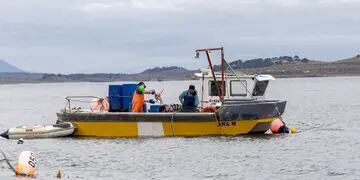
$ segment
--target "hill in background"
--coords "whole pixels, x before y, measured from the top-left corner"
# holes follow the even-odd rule
[[[0,60],[0,73],[16,73],[23,72],[23,71],[16,67],[8,63],[1,59]]]
[[[188,80],[193,78],[195,71],[189,70],[182,67],[172,66],[162,67],[151,68],[139,73],[132,74],[118,73],[112,73],[110,74],[106,73],[84,74],[71,74],[67,75],[57,74],[44,74],[40,80],[44,82],[62,82],[75,81],[98,82],[124,81],[147,81],[178,80]]]
[[[329,62],[320,61],[303,59],[299,60],[287,61],[288,60],[283,61],[279,61],[279,63],[275,63],[269,66],[260,66],[252,68],[240,68],[241,71],[248,74],[260,73],[265,74],[270,74],[276,77],[307,77],[330,76],[343,76],[356,75],[360,75],[360,54],[351,58],[346,59],[337,61]]]
[[[232,68],[236,69],[240,69],[255,68],[266,67],[275,65],[299,63],[307,63],[311,61],[303,57],[302,60],[299,56],[295,55],[294,57],[288,56],[284,56],[268,58],[259,58],[248,60],[242,61],[244,60],[238,60],[230,62],[228,62]],[[220,66],[216,66],[213,68],[217,69],[220,69]]]
[[[232,68],[245,74],[270,74],[276,77],[307,77],[330,76],[360,75],[360,54],[354,57],[342,60],[330,62],[311,60],[297,56],[284,56],[268,58],[258,58],[244,61],[242,60],[237,60],[229,63]],[[0,83],[27,83],[50,82],[102,82],[125,81],[149,81],[153,80],[157,81],[168,80],[185,80],[196,79],[194,75],[195,72],[199,72],[199,70],[189,70],[185,68],[176,66],[160,67],[151,68],[139,73],[132,74],[118,73],[71,74],[67,75],[59,74],[37,73],[27,73],[1,60],[0,65]],[[220,70],[220,65],[214,65],[215,70]]]

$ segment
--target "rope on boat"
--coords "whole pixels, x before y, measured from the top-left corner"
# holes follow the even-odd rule
[[[277,116],[278,114],[278,118],[281,120],[282,120],[281,113],[279,111],[278,107],[275,107],[274,111]]]
[[[0,149],[1,152],[4,158],[5,159],[0,160],[0,162],[5,161],[13,172],[16,173],[16,171],[14,167],[13,167],[8,159],[3,151],[3,150]]]
[[[176,113],[176,112],[175,110],[172,114],[171,119],[171,123],[172,135],[175,136],[173,124],[173,120]]]
[[[224,59],[224,61],[231,71],[233,72],[237,79],[240,79],[236,72],[235,71],[228,62]],[[248,90],[247,86],[245,85],[244,84],[241,80],[240,82],[245,89],[246,89],[247,93],[249,93],[251,97],[253,97],[252,93]]]
[[[277,111],[275,113],[277,114],[279,119],[282,121],[285,126],[286,126],[285,122],[284,122],[280,112],[278,108],[279,107],[275,107],[274,111]]]
[[[217,117],[217,112],[215,112],[214,115],[214,117],[218,127],[219,127],[222,132],[222,134],[225,134],[223,129],[220,125],[220,122],[218,118]]]

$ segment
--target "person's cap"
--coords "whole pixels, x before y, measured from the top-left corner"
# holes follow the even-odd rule
[[[190,85],[189,88],[190,89],[195,90],[195,86],[194,85]]]

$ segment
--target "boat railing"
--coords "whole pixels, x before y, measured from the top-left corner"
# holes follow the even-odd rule
[[[92,103],[95,101],[106,99],[107,97],[106,98],[95,96],[69,96],[65,97],[66,101],[65,108],[62,110],[65,112],[90,112],[92,111],[90,107],[91,103]],[[88,104],[88,108],[84,107],[86,103],[87,106]]]

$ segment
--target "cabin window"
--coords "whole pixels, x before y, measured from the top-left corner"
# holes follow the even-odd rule
[[[219,95],[216,84],[215,85],[215,81],[209,81],[209,87],[210,85],[209,90],[209,96],[219,96]],[[223,81],[217,81],[218,83],[219,88],[221,89],[221,82]],[[226,96],[226,89],[224,89],[224,96]],[[226,87],[226,82],[224,82],[224,87]]]
[[[270,81],[257,81],[255,85],[254,91],[253,92],[253,96],[263,96],[265,93],[267,86],[269,82]]]
[[[233,80],[231,81],[230,82],[230,95],[233,96],[247,96],[247,81],[245,80]]]

